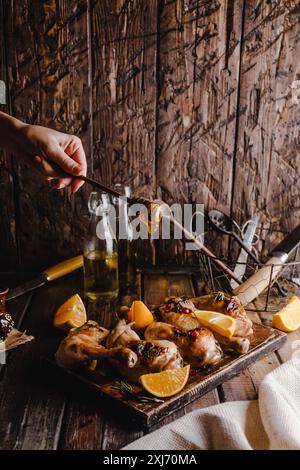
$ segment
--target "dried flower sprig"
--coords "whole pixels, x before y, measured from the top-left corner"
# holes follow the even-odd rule
[[[116,385],[112,386],[112,389],[120,391],[125,399],[130,399],[137,400],[142,403],[150,403],[154,402],[159,403],[164,401],[153,397],[152,397],[144,395],[134,392],[133,388],[128,382],[122,381],[118,381],[120,382],[115,382],[115,384]]]

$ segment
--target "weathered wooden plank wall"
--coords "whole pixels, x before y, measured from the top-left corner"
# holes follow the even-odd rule
[[[246,1],[245,21],[241,67],[240,97],[235,174],[236,182],[232,204],[233,214],[240,219],[258,210],[267,227],[272,223],[274,227],[287,231],[293,228],[299,221],[299,190],[298,186],[300,165],[299,146],[299,137],[300,101],[295,99],[297,95],[296,82],[299,78],[300,70],[298,58],[300,53],[300,1],[268,1]],[[268,241],[275,242],[276,233]]]
[[[158,193],[166,202],[203,203],[207,209],[217,207],[228,212],[231,203],[238,89],[238,84],[243,2],[221,2],[217,1],[205,2],[194,1],[187,2],[162,2],[160,12],[159,51],[159,76],[157,172]],[[179,243],[165,242],[162,251],[165,261],[172,259]]]
[[[89,157],[89,114],[88,61],[87,32],[87,13],[86,2],[74,2],[67,0],[42,2],[28,0],[23,2],[17,1],[3,2],[4,10],[4,32],[7,54],[8,79],[10,88],[11,110],[14,116],[30,123],[39,123],[77,134],[83,138],[86,151]],[[75,199],[66,192],[49,191],[48,185],[44,182],[28,168],[18,166],[18,203],[19,209],[18,232],[21,260],[24,266],[31,264],[33,268],[41,264],[52,262],[56,259],[65,257],[80,249],[80,242],[86,219],[84,208],[86,204],[84,190]]]
[[[202,202],[209,208],[217,206],[241,220],[258,210],[263,213],[267,205],[264,222],[278,221],[278,227],[287,230],[295,225],[299,216],[297,183],[300,161],[297,155],[299,111],[293,83],[298,79],[299,27],[300,1],[188,0],[49,0],[41,2],[34,0],[0,0],[3,26],[0,31],[1,59],[0,76],[8,79],[12,114],[29,122],[47,125],[78,134],[83,140],[88,157],[89,173],[109,184],[130,182],[136,193],[161,196],[169,202]],[[7,157],[1,156],[1,268],[16,265],[16,245],[24,266],[37,267],[80,252],[87,223],[87,187],[74,197],[65,191],[51,191],[29,169],[17,167],[13,185],[10,175],[13,170]],[[160,250],[167,259],[184,258],[179,247],[171,243]]]
[[[18,251],[16,234],[15,199],[15,181],[13,164],[9,156],[0,150],[0,271],[14,269],[18,264]],[[7,58],[7,53],[6,46],[2,32],[4,27],[5,12],[2,5],[0,5],[0,79],[6,83],[6,87],[8,86],[7,79],[7,68],[6,64]],[[4,111],[9,112],[9,98],[6,98],[6,105],[2,107]]]
[[[93,170],[105,182],[110,185],[117,183],[129,183],[142,193],[151,196],[153,191],[155,173],[153,169],[155,152],[156,80],[157,0],[151,0],[144,2],[139,0],[123,1],[104,0],[95,2],[91,11],[92,88],[93,124]]]

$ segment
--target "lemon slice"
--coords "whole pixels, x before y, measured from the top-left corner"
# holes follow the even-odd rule
[[[190,369],[190,365],[187,365],[186,367],[178,369],[170,370],[163,371],[159,373],[154,373],[142,375],[140,379],[142,385],[146,391],[155,396],[161,398],[170,397],[176,394],[182,390],[186,384],[189,376]]]
[[[212,311],[201,310],[197,310],[192,313],[202,325],[207,327],[223,336],[228,337],[232,337],[235,331],[236,323],[235,319],[227,315]]]
[[[68,299],[64,304],[60,306],[55,315],[53,323],[55,327],[65,330],[69,331],[70,329],[82,326],[87,320],[86,310],[83,302],[81,298],[78,294],[76,294]]]
[[[300,299],[295,295],[291,297],[291,298],[286,306],[284,307],[277,313],[273,317],[273,323],[275,327],[285,332],[292,332],[297,330],[300,326]]]

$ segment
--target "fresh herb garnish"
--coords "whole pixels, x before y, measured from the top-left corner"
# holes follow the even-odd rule
[[[119,381],[121,382],[115,382],[115,384],[116,385],[112,386],[112,389],[120,391],[125,399],[132,399],[137,400],[142,403],[150,403],[154,402],[158,403],[164,401],[153,397],[152,397],[144,395],[134,392],[133,388],[129,383],[124,381]]]
[[[232,297],[233,296],[223,291],[218,291],[215,295],[215,301],[219,301],[230,300]]]

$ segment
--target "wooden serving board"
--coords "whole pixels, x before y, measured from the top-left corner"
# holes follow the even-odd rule
[[[264,356],[277,349],[284,343],[287,335],[272,328],[258,323],[254,323],[254,333],[251,339],[251,344],[248,353],[242,356],[225,355],[219,364],[212,368],[198,372],[193,376],[190,377],[187,384],[183,390],[175,396],[164,400],[163,403],[157,403],[145,404],[135,400],[125,400],[120,392],[112,388],[116,382],[120,380],[120,376],[116,376],[111,369],[104,369],[92,371],[71,371],[55,367],[64,373],[77,379],[84,383],[90,388],[109,398],[125,412],[126,417],[137,420],[144,426],[148,428],[152,426],[165,417],[205,394],[237,374],[244,369]],[[139,392],[143,390],[137,385],[133,387],[135,392]]]
[[[260,317],[252,312],[250,315],[252,320],[259,319],[254,324],[254,333],[251,339],[251,344],[248,353],[242,356],[224,355],[222,361],[216,366],[208,370],[204,370],[191,377],[182,392],[160,403],[143,404],[137,401],[123,399],[122,394],[112,388],[116,381],[120,381],[120,376],[114,375],[114,371],[110,368],[105,370],[87,371],[71,371],[58,368],[52,359],[47,359],[47,364],[54,368],[55,372],[82,382],[89,391],[98,394],[101,398],[105,397],[114,409],[118,409],[120,420],[133,420],[147,428],[151,427],[167,416],[199,398],[236,375],[242,370],[281,347],[288,335],[258,322]],[[138,297],[143,299],[146,305],[154,307],[163,303],[165,297],[175,295],[186,295],[190,297],[196,297],[202,294],[197,283],[198,278],[185,271],[170,272],[168,268],[162,271],[158,270],[143,272],[140,278]],[[108,328],[112,327],[115,317],[109,310],[106,314],[102,314],[101,323]],[[142,390],[137,386],[133,386],[136,393]]]

